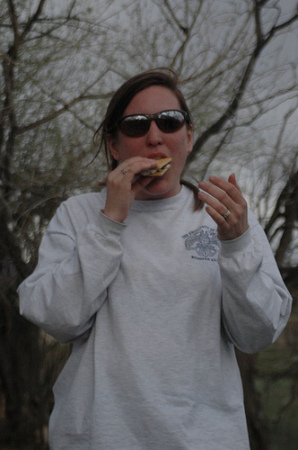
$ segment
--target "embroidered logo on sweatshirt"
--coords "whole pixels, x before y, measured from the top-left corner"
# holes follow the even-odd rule
[[[202,226],[197,229],[189,232],[181,237],[185,240],[185,246],[186,250],[190,251],[192,259],[215,261],[217,261],[217,256],[220,250],[220,243],[218,239],[216,230],[211,228],[207,226]]]

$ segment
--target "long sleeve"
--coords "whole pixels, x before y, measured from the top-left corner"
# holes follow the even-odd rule
[[[266,236],[260,225],[254,222],[246,233],[238,239],[231,241],[223,241],[219,261],[222,283],[222,315],[224,328],[228,336],[235,346],[246,353],[253,353],[261,350],[275,341],[284,328],[288,320],[291,310],[292,299],[283,282]]]
[[[109,220],[94,207],[96,212],[88,215],[84,210],[84,204],[71,199],[60,206],[45,233],[40,246],[38,264],[33,274],[22,283],[19,288],[20,306],[21,314],[53,336],[61,342],[66,342],[72,340],[86,332],[92,325],[95,313],[99,310],[106,298],[107,288],[117,274],[122,254],[122,247],[120,241],[120,236],[125,226]]]
[[[241,380],[232,342],[243,350],[252,351],[271,342],[285,325],[290,309],[290,298],[280,276],[268,243],[256,219],[250,221],[250,230],[238,240],[219,243],[216,233],[216,225],[204,209],[193,212],[193,193],[184,186],[177,196],[164,199],[134,201],[125,226],[109,220],[99,213],[103,206],[103,193],[97,196],[91,194],[69,201],[59,209],[43,239],[37,270],[21,287],[21,308],[24,314],[63,341],[75,339],[71,354],[54,387],[55,404],[49,426],[50,446],[54,449],[91,450],[106,449],[110,450],[144,448],[170,450],[187,449],[245,450],[249,449]]]

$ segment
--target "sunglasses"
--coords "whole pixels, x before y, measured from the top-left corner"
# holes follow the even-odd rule
[[[180,110],[167,110],[154,114],[137,114],[125,116],[120,119],[118,123],[118,127],[123,134],[129,137],[140,137],[145,135],[149,130],[151,122],[153,119],[160,130],[166,133],[172,133],[177,131],[182,128],[185,123],[190,123],[189,116],[187,112]]]

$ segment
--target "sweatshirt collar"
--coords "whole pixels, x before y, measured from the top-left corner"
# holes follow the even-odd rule
[[[186,201],[190,194],[192,195],[191,191],[182,185],[180,192],[174,196],[169,198],[152,200],[135,200],[132,206],[132,210],[141,212],[146,211],[158,211],[162,210],[180,208]]]

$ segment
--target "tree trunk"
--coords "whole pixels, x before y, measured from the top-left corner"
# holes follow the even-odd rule
[[[251,450],[270,450],[270,436],[265,417],[263,416],[262,405],[255,387],[254,381],[255,379],[254,367],[255,363],[255,355],[248,355],[238,351],[236,353],[241,373],[243,386],[246,415],[249,435]]]

